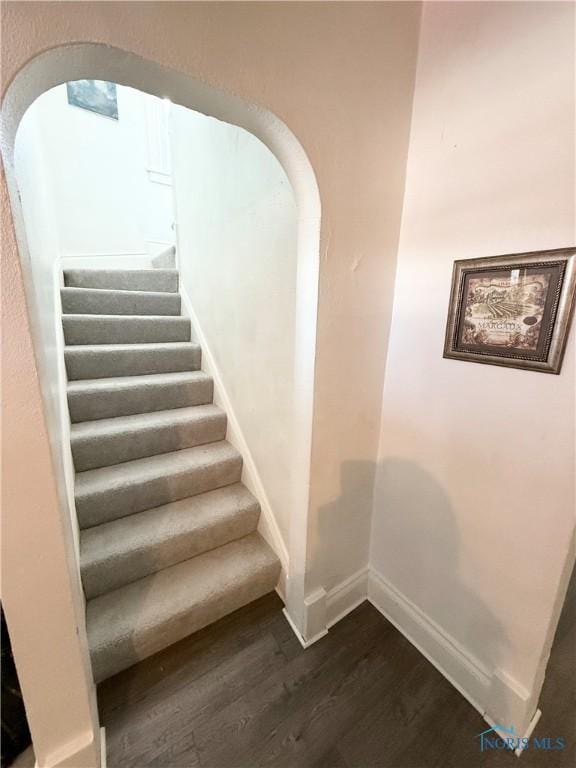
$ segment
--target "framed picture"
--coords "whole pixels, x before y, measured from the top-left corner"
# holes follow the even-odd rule
[[[66,83],[68,103],[74,106],[100,114],[118,121],[117,89],[115,83],[97,80],[79,80]]]
[[[568,333],[576,286],[576,248],[570,248],[520,254],[455,261],[443,357],[448,358],[559,374]]]

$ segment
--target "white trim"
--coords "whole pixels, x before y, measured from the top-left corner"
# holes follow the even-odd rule
[[[172,178],[172,174],[168,173],[158,170],[150,168],[147,168],[146,171],[148,179],[151,183],[156,183],[168,186],[173,186]]]
[[[537,709],[522,736],[516,738],[523,739],[529,739],[531,736],[542,714],[540,709]],[[510,734],[505,732],[500,729],[499,725],[495,723],[492,718],[485,714],[483,716],[485,720],[494,730],[497,735],[506,743],[506,739],[510,738]],[[525,748],[521,741],[521,746],[514,750],[515,757],[520,757]]]
[[[303,624],[312,636],[308,638],[301,633],[285,608],[282,612],[303,648],[307,648],[326,635],[327,631],[367,599],[459,692],[482,716],[487,723],[503,738],[507,736],[498,730],[497,725],[512,725],[517,733],[523,734],[522,738],[529,739],[541,715],[541,710],[531,711],[531,702],[534,697],[516,681],[501,670],[490,670],[462,646],[372,567],[366,566],[327,592],[320,588],[306,598]],[[318,627],[318,620],[324,614],[326,628]],[[514,753],[519,757],[523,748],[518,748]]]
[[[67,395],[68,380],[65,362],[65,344],[62,317],[61,289],[64,285],[62,258],[56,258],[52,266],[54,313],[56,349],[58,413],[59,419],[61,450],[63,465],[65,486],[74,545],[75,557],[75,566],[79,582],[81,583],[79,533],[79,527],[75,501],[74,485],[75,481],[75,471],[72,454],[70,433],[71,425]],[[85,603],[83,589],[81,593]]]
[[[87,757],[87,749],[89,750],[93,743],[92,737],[88,740],[82,735],[56,752],[50,754],[43,764],[42,768],[64,768],[68,766],[85,765]],[[105,727],[100,727],[98,736],[99,738],[100,768],[107,768],[106,739]],[[34,768],[40,768],[37,759],[35,759]]]
[[[342,619],[365,601],[368,597],[368,582],[369,568],[366,566],[361,569],[328,592],[326,601],[327,627],[330,628]]]
[[[327,634],[328,630],[366,600],[368,596],[367,591],[369,568],[367,565],[327,592],[323,588],[319,588],[308,594],[304,601],[304,612],[303,619],[304,633],[301,632],[285,608],[284,614],[302,646],[307,648]]]
[[[283,608],[282,612],[288,623],[291,628],[302,646],[305,650],[307,648],[328,634],[328,630],[326,629],[320,632],[308,640],[304,639],[294,622],[292,620],[286,608]]]
[[[466,699],[493,728],[495,723],[514,726],[516,732],[528,739],[540,716],[540,710],[533,711],[534,693],[527,690],[503,670],[489,669],[372,567],[366,566],[350,576],[327,592],[320,587],[305,598],[302,622],[305,631],[300,631],[285,609],[284,614],[302,646],[307,648],[326,635],[327,631],[367,599]]]
[[[151,181],[159,181],[159,183],[167,183],[159,180],[162,176],[170,178],[169,184],[171,184],[171,163],[169,133],[170,102],[165,99],[161,99],[157,97],[146,98],[145,106],[146,141],[147,151],[147,171]],[[153,175],[158,174],[158,178],[153,177]]]
[[[368,599],[460,692],[475,708],[483,714],[485,701],[490,684],[491,674],[480,662],[465,651],[455,639],[451,637],[429,617],[395,588],[380,574],[372,567],[368,581]]]
[[[100,758],[101,768],[107,768],[107,750],[106,732],[105,727],[101,726],[100,729]]]
[[[532,704],[534,698],[531,693],[504,671],[500,669],[495,669],[492,675],[489,689],[485,703],[485,710],[495,720],[499,723],[512,723],[519,734],[526,731],[533,716],[536,703]]]
[[[196,338],[202,349],[202,369],[214,379],[214,403],[221,406],[227,415],[227,430],[226,439],[239,451],[243,458],[242,481],[260,502],[261,511],[258,527],[259,532],[279,557],[282,567],[279,590],[284,594],[286,589],[285,583],[289,570],[289,557],[287,548],[271,507],[268,497],[253,457],[240,425],[213,354],[190,299],[184,287],[179,285],[183,308],[190,318]]]
[[[368,599],[444,676],[492,726],[496,723],[514,726],[517,733],[530,734],[539,716],[532,703],[534,696],[503,670],[488,668],[465,649],[430,617],[413,603],[372,567],[368,579]]]

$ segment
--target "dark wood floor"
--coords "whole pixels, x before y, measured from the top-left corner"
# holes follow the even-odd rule
[[[256,766],[299,768],[456,768],[487,766],[499,768],[576,766],[574,715],[573,615],[561,625],[542,702],[544,713],[539,734],[566,737],[569,747],[562,752],[525,752],[519,764],[511,753],[480,753],[476,735],[486,728],[485,721],[424,657],[367,602],[335,626],[327,636],[304,652],[282,616],[280,600],[272,594],[99,686],[101,719],[107,730],[109,768],[252,768]]]

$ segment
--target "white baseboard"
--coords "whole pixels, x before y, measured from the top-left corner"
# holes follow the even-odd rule
[[[300,632],[286,610],[284,610],[284,614],[298,639],[304,648],[309,647],[327,634],[329,629],[367,599],[368,567],[364,567],[329,591],[327,592],[322,588],[317,589],[307,595],[304,601],[304,635]]]
[[[101,763],[101,768],[107,768],[107,753],[106,749],[107,745],[106,740],[106,734],[105,727],[101,727],[100,729]]]
[[[301,634],[289,615],[288,611],[284,607],[283,613],[288,623],[299,641],[303,648],[307,648],[328,634],[328,630],[324,629],[309,639],[305,639]]]
[[[397,590],[377,571],[371,568],[368,584],[368,599],[460,692],[477,710],[483,713],[491,678],[491,674],[481,663],[466,652],[463,648],[429,617]]]
[[[68,744],[60,750],[49,756],[48,760],[44,762],[43,768],[76,768],[79,766],[85,766],[93,764],[94,752],[94,737],[87,738],[83,735]],[[100,764],[99,768],[107,768],[106,741],[105,727],[100,727],[99,732],[96,737],[100,742]],[[39,768],[38,762],[35,759],[35,768]]]
[[[329,591],[326,596],[326,619],[327,627],[330,628],[347,615],[367,599],[368,593],[368,578],[369,570],[367,565]]]
[[[540,709],[537,709],[522,736],[518,737],[514,736],[514,743],[519,744],[517,748],[510,747],[514,752],[517,757],[520,757],[524,750],[542,714]],[[511,736],[509,729],[505,731],[497,724],[493,721],[491,717],[484,713],[484,720],[489,724],[500,739],[506,743]]]
[[[529,736],[537,720],[532,694],[500,669],[489,669],[471,654],[421,610],[395,588],[381,574],[371,568],[368,581],[368,599],[443,675],[475,708],[491,726],[513,727],[517,734],[524,734],[524,739]]]
[[[80,557],[80,534],[76,507],[75,492],[75,469],[72,455],[70,431],[71,427],[67,394],[68,381],[65,363],[65,344],[62,317],[61,289],[64,285],[63,271],[64,265],[61,259],[55,259],[53,266],[53,307],[54,335],[56,342],[57,392],[59,428],[59,443],[57,448],[62,456],[62,464],[71,529],[73,537],[75,559],[74,563],[79,584],[81,584]],[[82,599],[85,600],[84,591],[81,590]]]
[[[378,609],[470,703],[499,735],[506,737],[498,728],[514,728],[515,734],[523,734],[522,739],[529,738],[540,716],[540,710],[534,711],[533,695],[500,669],[490,670],[470,653],[372,567],[364,567],[329,591],[317,589],[306,597],[304,618],[305,636],[300,632],[284,609],[284,615],[303,647],[307,648],[326,635],[329,629],[367,599]],[[515,754],[520,755],[522,749],[517,749]]]
[[[258,500],[261,508],[258,531],[278,556],[282,567],[278,589],[280,594],[286,595],[286,581],[289,569],[289,558],[288,551],[273,512],[255,462],[240,426],[233,407],[211,349],[187,292],[180,285],[180,292],[185,313],[190,317],[195,336],[202,349],[202,369],[214,379],[214,402],[222,407],[227,415],[227,433],[226,438],[239,452],[243,458],[242,481]]]

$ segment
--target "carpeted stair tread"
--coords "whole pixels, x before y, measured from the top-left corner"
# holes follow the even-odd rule
[[[211,403],[213,398],[213,379],[202,371],[184,371],[132,376],[121,376],[99,379],[91,379],[72,381],[68,384],[68,403],[72,423],[164,410]]]
[[[69,380],[101,378],[195,370],[199,368],[201,363],[201,350],[199,345],[191,342],[170,342],[172,343],[78,345],[65,348],[64,352],[67,375]]]
[[[118,588],[141,578],[242,537],[256,530],[259,516],[259,504],[252,494],[240,483],[171,503],[82,531],[80,542],[81,571],[83,584],[87,597],[91,598]]]
[[[281,565],[277,557],[257,533],[254,533],[173,566],[88,602],[87,609],[87,629],[95,681],[101,681],[151,655],[271,591],[276,587]]]
[[[239,482],[242,468],[242,458],[235,448],[225,441],[139,459],[112,466],[76,473],[75,495],[78,520],[81,529],[90,527],[148,509]]]
[[[95,269],[64,269],[64,284],[68,287],[76,287],[100,289],[112,289],[163,292],[178,292],[178,270],[174,269]]]
[[[81,288],[71,287],[63,287],[61,291],[62,310],[64,314],[133,315],[180,315],[181,303],[180,293]]]
[[[62,316],[65,344],[71,345],[121,344],[132,343],[189,342],[191,337],[190,322],[189,318],[177,316],[163,315],[116,315],[76,314]]]
[[[145,457],[223,440],[226,434],[226,414],[215,404],[183,408],[90,421],[71,425],[71,448],[76,471],[80,472]]]

